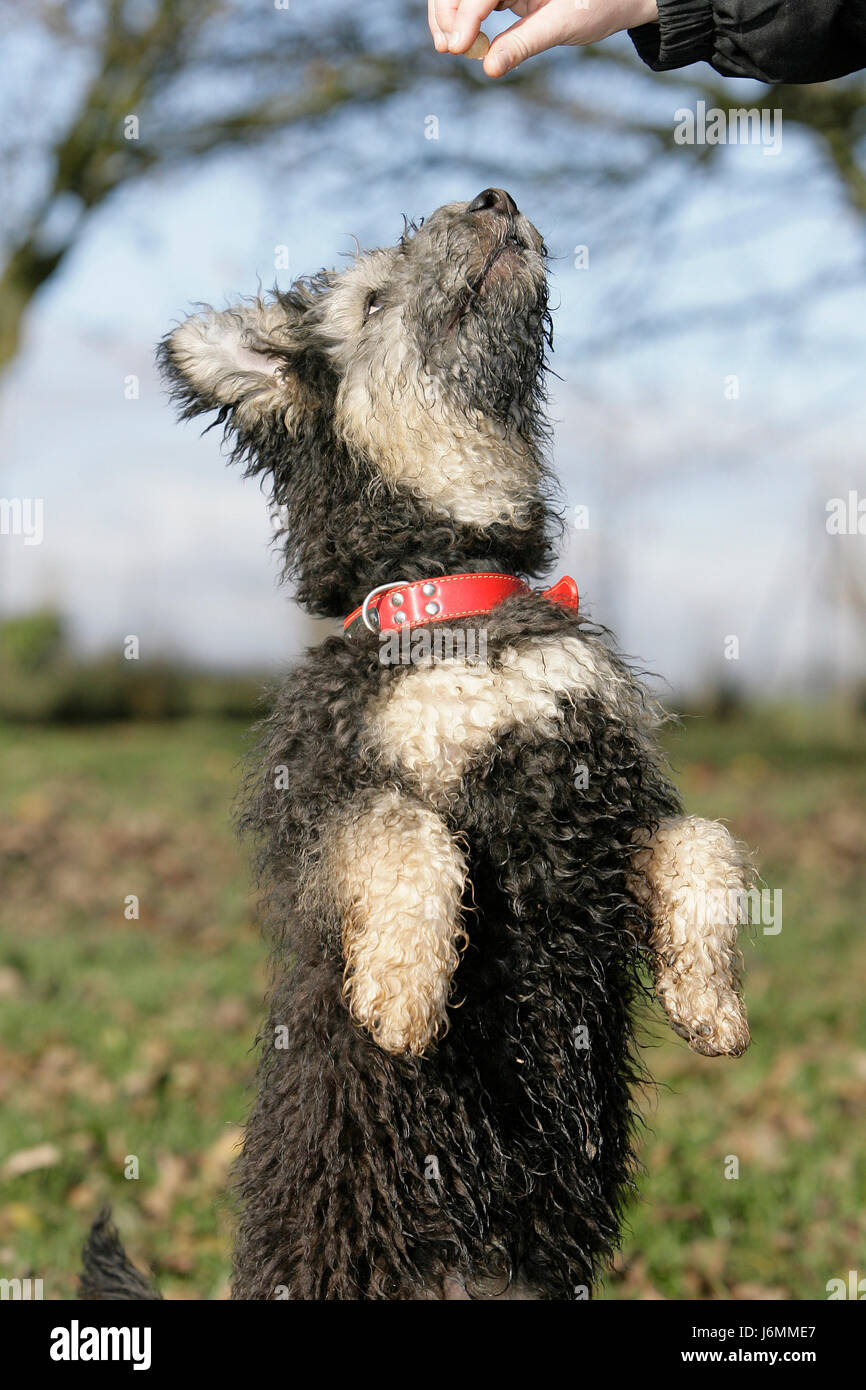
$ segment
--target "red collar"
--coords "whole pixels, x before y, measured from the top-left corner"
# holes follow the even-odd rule
[[[498,573],[468,573],[442,576],[411,582],[394,581],[371,590],[362,604],[344,620],[343,627],[346,634],[357,632],[366,626],[372,631],[396,631],[406,626],[413,627],[449,619],[456,619],[483,614],[508,597],[534,592],[526,582],[514,576]],[[574,611],[578,609],[578,591],[574,580],[566,575],[551,587],[541,592],[541,596]]]

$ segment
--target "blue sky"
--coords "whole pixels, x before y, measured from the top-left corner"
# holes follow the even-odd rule
[[[866,323],[862,223],[848,210],[809,140],[791,127],[777,159],[744,145],[723,150],[713,177],[697,168],[655,232],[635,212],[647,189],[624,183],[584,194],[580,177],[543,184],[517,176],[506,185],[548,240],[553,255],[555,459],[567,507],[589,506],[590,529],[568,533],[561,566],[574,574],[592,614],[615,628],[622,645],[679,690],[693,692],[722,678],[777,695],[829,684],[862,669],[862,640],[840,597],[844,565],[863,565],[863,538],[826,536],[825,501],[857,487],[864,495],[862,366]],[[117,648],[127,632],[139,634],[143,654],[167,652],[217,666],[280,666],[313,632],[278,584],[264,498],[221,462],[217,438],[174,423],[152,368],[153,344],[193,301],[221,302],[274,280],[274,248],[288,245],[291,276],[337,262],[356,234],[365,245],[395,240],[404,212],[415,216],[502,179],[523,135],[521,119],[507,85],[460,121],[437,91],[402,98],[383,112],[353,115],[323,145],[316,136],[210,160],[125,189],[94,217],[84,238],[32,310],[21,355],[0,386],[3,495],[45,498],[45,540],[30,548],[13,536],[0,540],[0,602],[5,613],[51,600],[67,611],[77,643],[88,649]],[[840,291],[802,299],[781,326],[759,304],[823,273],[841,277]],[[675,313],[687,316],[688,328],[662,337],[640,327],[614,339],[617,324]],[[441,110],[439,142],[424,141],[424,118]],[[457,157],[469,136],[476,142],[468,174]],[[589,269],[574,268],[574,247],[589,244]],[[375,177],[395,159],[402,150],[402,177]],[[739,636],[740,660],[725,660],[724,642]],[[140,378],[140,399],[123,398],[128,376]],[[746,104],[748,87],[730,83],[735,104]],[[641,86],[673,108],[685,100]],[[725,382],[738,377],[739,398],[726,399]],[[730,304],[752,306],[732,321]]]

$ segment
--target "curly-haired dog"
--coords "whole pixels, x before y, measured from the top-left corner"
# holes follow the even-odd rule
[[[631,1085],[636,1075],[630,1017],[644,958],[673,1027],[704,1055],[740,1055],[750,1041],[739,986],[737,907],[747,879],[743,856],[722,825],[683,815],[654,739],[660,716],[605,635],[577,610],[570,580],[543,595],[525,583],[550,565],[555,520],[544,456],[543,374],[548,330],[545,246],[506,192],[489,188],[472,201],[447,204],[390,248],[358,255],[347,269],[300,281],[288,292],[191,317],[166,338],[160,355],[186,416],[215,411],[251,475],[264,475],[283,520],[286,560],[301,602],[318,614],[351,614],[343,634],[326,639],[283,686],[265,730],[245,819],[259,841],[275,944],[270,1017],[262,1034],[259,1088],[237,1173],[242,1212],[233,1273],[236,1299],[583,1297],[617,1243],[620,1211],[633,1167]],[[88,1291],[95,1294],[113,1247],[102,1223]]]

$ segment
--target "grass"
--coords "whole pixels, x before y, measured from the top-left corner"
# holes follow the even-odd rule
[[[82,1234],[99,1204],[111,1200],[132,1255],[154,1267],[166,1296],[218,1298],[226,1295],[231,1224],[225,1177],[249,1099],[253,1061],[250,1050],[261,1014],[266,975],[245,868],[228,819],[246,732],[240,723],[199,720],[182,723],[108,725],[75,730],[0,727],[0,855],[4,865],[0,925],[0,1276],[41,1276],[48,1299],[72,1296]],[[864,723],[835,709],[756,712],[721,725],[696,718],[671,735],[671,756],[691,811],[721,816],[758,851],[765,884],[782,891],[783,925],[777,936],[755,931],[745,945],[753,1047],[740,1062],[697,1058],[655,1018],[648,1020],[647,1062],[660,1085],[645,1101],[640,1196],[630,1205],[625,1245],[600,1294],[606,1298],[824,1298],[827,1280],[866,1268],[866,1021],[861,1003],[866,964],[862,859],[866,839]],[[128,919],[130,895],[138,899],[138,918]]]

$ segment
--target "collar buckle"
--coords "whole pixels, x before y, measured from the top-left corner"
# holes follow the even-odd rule
[[[393,581],[375,587],[369,591],[364,600],[360,610],[360,616],[365,626],[372,632],[378,632],[381,627],[381,619],[377,608],[373,608],[371,613],[369,606],[371,599],[376,595],[394,588],[408,585],[410,581]]]

